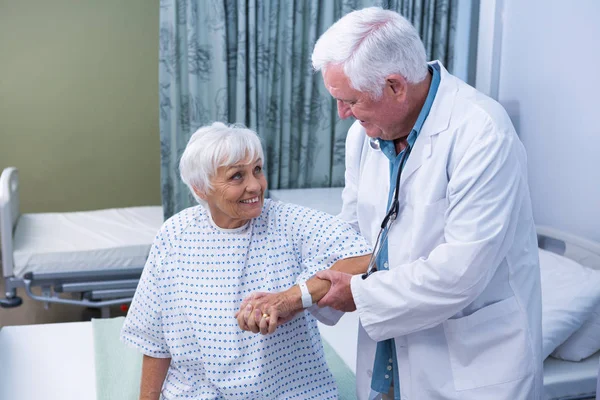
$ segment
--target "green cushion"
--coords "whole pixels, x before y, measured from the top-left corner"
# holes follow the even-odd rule
[[[125,317],[119,317],[108,319],[93,319],[92,323],[95,355],[97,400],[137,400],[139,396],[139,389],[141,374],[142,355],[137,350],[126,345],[119,339],[121,329]]]
[[[329,367],[335,379],[338,386],[340,400],[356,400],[355,383],[355,375],[329,344],[324,340],[322,340],[326,359]]]

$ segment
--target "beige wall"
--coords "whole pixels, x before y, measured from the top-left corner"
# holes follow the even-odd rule
[[[0,168],[15,166],[20,170],[22,212],[87,210],[101,208],[160,204],[160,147],[158,121],[158,37],[159,0],[0,0]]]

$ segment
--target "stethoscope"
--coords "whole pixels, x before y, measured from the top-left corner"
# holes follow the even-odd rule
[[[401,175],[406,161],[412,149],[412,147],[408,144],[403,154],[399,164],[393,198],[389,208],[381,224],[374,248],[370,258],[366,273],[362,274],[362,279],[365,279],[375,272],[377,271],[375,263],[387,238],[389,231],[398,214],[399,208],[399,190]],[[370,138],[369,143],[370,147],[375,150],[381,150],[379,139]]]

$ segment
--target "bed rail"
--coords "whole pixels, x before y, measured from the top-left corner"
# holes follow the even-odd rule
[[[22,303],[22,299],[16,295],[16,291],[9,280],[13,275],[13,232],[20,214],[19,205],[19,193],[18,170],[14,167],[8,167],[3,170],[0,176],[0,248],[2,267],[2,277],[5,281],[5,298],[0,297],[0,307],[7,308],[19,307]]]
[[[18,170],[14,167],[8,167],[1,172],[0,179],[0,234],[2,254],[2,261],[3,277],[13,276],[13,245],[12,236],[17,221],[20,214],[19,205],[19,193]]]
[[[130,303],[132,300],[133,296],[100,301],[95,301],[84,298],[80,300],[74,299],[67,299],[59,297],[57,293],[48,293],[45,295],[37,295],[31,291],[32,285],[30,280],[24,279],[25,286],[25,290],[29,297],[35,300],[47,303],[53,303],[74,305],[95,308],[102,308],[114,305],[118,305]]]
[[[537,226],[538,242],[539,247],[553,252],[573,260],[585,266],[595,269],[600,269],[600,244],[557,229],[545,226]]]
[[[115,305],[127,304],[131,302],[143,268],[138,268],[134,270],[93,271],[66,273],[50,273],[42,274],[26,273],[23,279],[24,288],[28,296],[33,299],[47,304],[56,303],[103,309],[103,312],[107,312],[106,308]],[[81,299],[72,299],[60,297],[62,293],[81,294]],[[42,295],[35,294],[31,288],[42,287]]]
[[[139,280],[137,279],[130,279],[128,280],[102,282],[85,282],[63,283],[55,284],[55,291],[59,293],[82,293],[102,290],[117,289],[125,289],[136,288]]]

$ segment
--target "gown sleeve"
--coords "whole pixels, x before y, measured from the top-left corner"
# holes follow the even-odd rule
[[[337,218],[326,213],[292,204],[282,204],[281,223],[284,231],[292,242],[300,264],[300,272],[296,279],[296,284],[307,280],[319,271],[330,268],[335,262],[341,259],[365,255],[371,253],[371,248],[363,237],[349,224]],[[321,322],[327,325],[333,325],[340,319],[343,313],[328,307],[322,308],[314,305],[307,310]]]
[[[160,278],[161,264],[169,249],[167,236],[163,227],[157,235],[152,246],[150,253],[145,265],[133,299],[121,332],[121,341],[137,349],[147,356],[158,358],[169,358],[170,354],[163,333],[161,306],[161,295]]]

